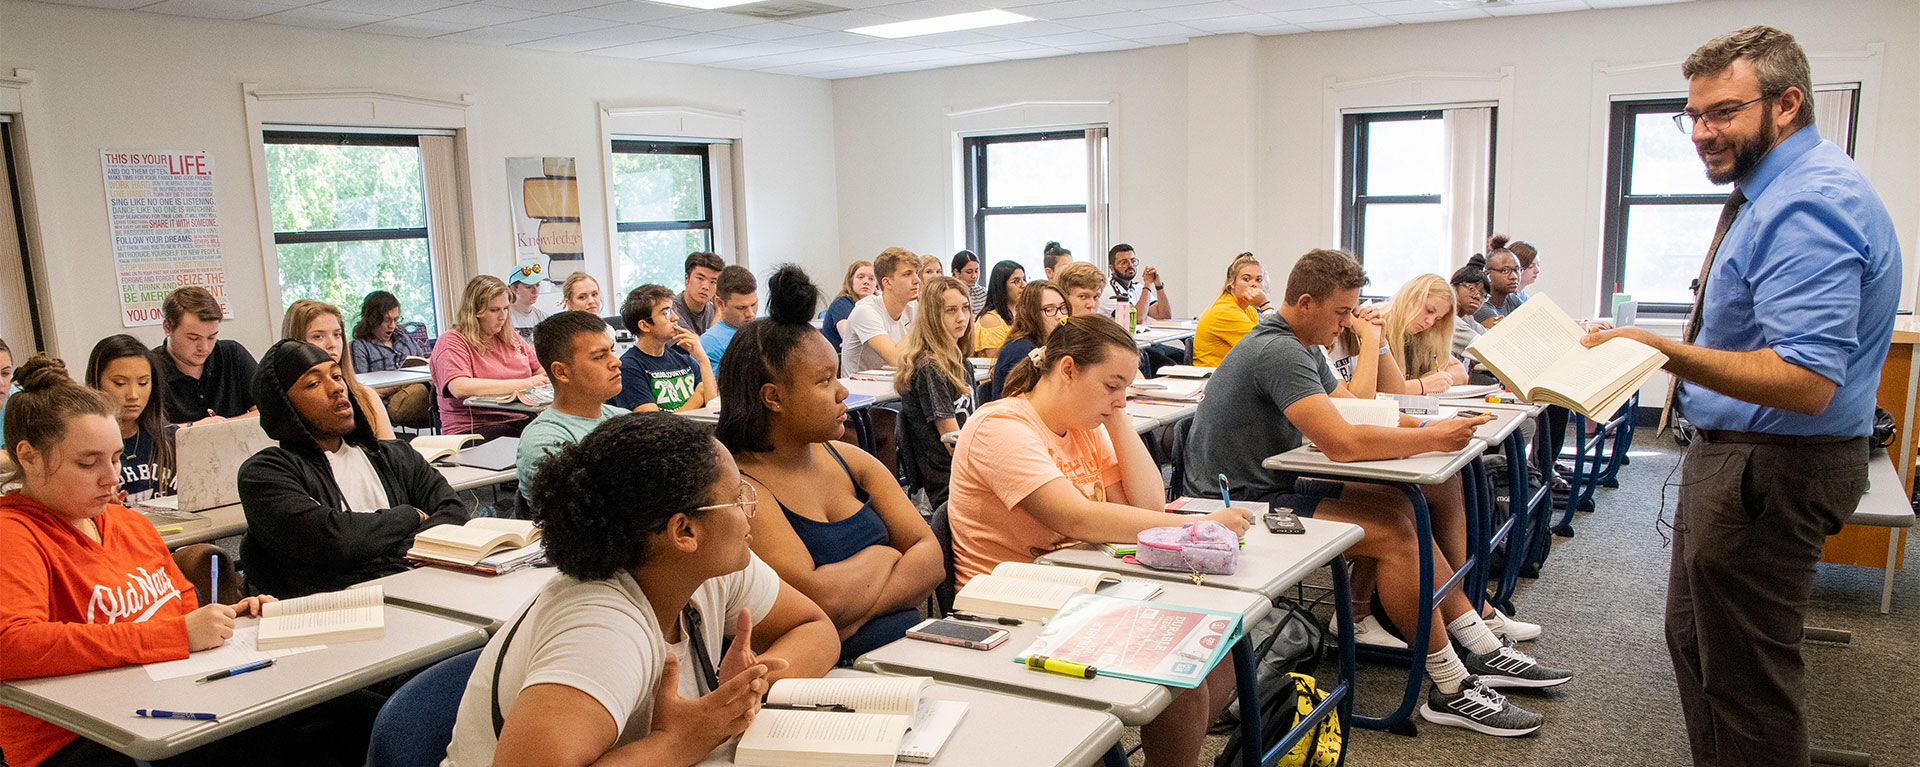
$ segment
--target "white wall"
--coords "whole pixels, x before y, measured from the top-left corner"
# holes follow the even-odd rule
[[[942,195],[948,146],[938,134],[943,109],[1036,99],[1119,98],[1121,116],[1112,133],[1116,180],[1116,240],[1132,240],[1148,263],[1162,264],[1180,314],[1192,314],[1212,298],[1241,231],[1254,233],[1245,247],[1262,256],[1270,273],[1283,273],[1297,253],[1338,242],[1326,99],[1328,84],[1417,72],[1496,74],[1513,67],[1511,116],[1498,138],[1514,157],[1495,226],[1542,246],[1541,290],[1563,297],[1562,305],[1591,307],[1598,299],[1599,214],[1606,176],[1591,137],[1607,116],[1595,107],[1595,63],[1619,65],[1679,60],[1714,35],[1748,24],[1769,23],[1794,33],[1811,54],[1861,52],[1871,43],[1885,43],[1875,114],[1870,174],[1892,214],[1907,258],[1906,304],[1912,304],[1920,188],[1920,89],[1920,18],[1911,0],[1701,0],[1691,3],[1260,38],[1252,63],[1209,38],[1180,46],[841,80],[834,84],[843,244],[852,252],[870,252],[890,243],[925,248],[944,232]],[[1251,205],[1233,171],[1246,155],[1242,137],[1250,129],[1256,137]],[[1222,93],[1257,99],[1252,110],[1225,108]],[[1680,93],[1686,86],[1675,66],[1665,87]]]
[[[277,333],[279,317],[264,317],[267,294],[241,90],[244,81],[266,88],[369,88],[445,97],[472,94],[467,147],[479,271],[499,274],[512,262],[503,157],[564,154],[577,157],[588,256],[604,276],[608,246],[598,105],[681,106],[744,112],[745,211],[751,267],[762,273],[778,262],[795,261],[837,283],[838,265],[830,84],[814,79],[235,22],[86,9],[0,0],[0,74],[17,68],[36,70],[43,112],[36,117],[50,140],[29,148],[44,173],[32,190],[50,227],[44,234],[52,296],[40,310],[53,323],[56,350],[76,365],[100,337],[123,331],[157,342],[158,326],[126,331],[120,325],[99,155],[100,150],[209,149],[216,163],[216,195],[229,298],[235,317],[222,332],[259,353]]]

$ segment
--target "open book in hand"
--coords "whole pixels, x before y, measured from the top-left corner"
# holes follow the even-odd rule
[[[1536,295],[1468,345],[1467,351],[1511,390],[1529,402],[1560,405],[1597,421],[1606,421],[1636,392],[1647,377],[1663,366],[1668,357],[1651,347],[1628,338],[1614,338],[1590,349],[1581,344],[1585,331],[1545,295]]]
[[[975,576],[956,594],[953,605],[954,611],[1039,621],[1046,620],[1075,594],[1108,593],[1115,589],[1122,589],[1117,595],[1138,599],[1151,599],[1162,590],[1151,582],[1122,578],[1114,572],[1003,561],[990,573]]]
[[[413,558],[471,566],[499,551],[524,547],[540,539],[539,529],[530,521],[488,517],[472,519],[463,525],[437,525],[417,533],[406,556]]]
[[[875,677],[871,678],[782,679],[770,686],[764,707],[740,739],[735,753],[735,765],[782,767],[789,765],[893,765],[897,756],[902,761],[922,763],[931,761],[958,723],[967,706],[965,702],[924,700],[923,693],[934,681],[926,677]],[[812,707],[809,711],[782,707]]]
[[[270,602],[261,609],[256,648],[265,650],[380,639],[384,637],[384,591],[379,585],[362,588],[320,593],[292,599]]]

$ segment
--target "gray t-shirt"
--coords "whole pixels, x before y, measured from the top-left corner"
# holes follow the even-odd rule
[[[1485,332],[1480,324],[1462,317],[1456,316],[1454,330],[1451,341],[1451,352],[1454,357],[1471,364],[1472,360],[1467,353],[1467,346],[1476,338]]]
[[[677,324],[698,336],[704,334],[714,323],[716,310],[712,301],[705,303],[697,313],[686,304],[686,295],[683,291],[674,295],[671,303]]]
[[[1305,397],[1334,392],[1337,379],[1320,349],[1301,344],[1282,315],[1276,313],[1262,320],[1227,353],[1208,383],[1206,395],[1198,409],[1186,451],[1187,468],[1182,492],[1188,496],[1211,497],[1218,493],[1216,475],[1224,473],[1234,498],[1263,499],[1291,489],[1291,478],[1261,466],[1263,459],[1299,447],[1304,440],[1299,430],[1284,416],[1284,410]]]

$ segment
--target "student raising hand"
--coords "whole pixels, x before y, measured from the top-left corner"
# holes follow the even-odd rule
[[[737,671],[731,678],[722,674],[723,681],[717,689],[694,700],[687,699],[678,694],[680,669],[676,658],[670,655],[666,659],[654,696],[652,731],[646,740],[661,739],[660,745],[666,748],[669,764],[690,765],[700,761],[727,739],[743,733],[759,711],[766,667],[758,664]],[[745,645],[737,636],[734,647]],[[727,659],[732,661],[734,653],[730,652]]]

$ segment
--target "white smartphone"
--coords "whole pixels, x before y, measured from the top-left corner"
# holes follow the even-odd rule
[[[917,624],[906,632],[905,637],[981,650],[990,650],[1004,642],[1009,636],[1009,631],[977,624],[943,619],[930,619]]]

